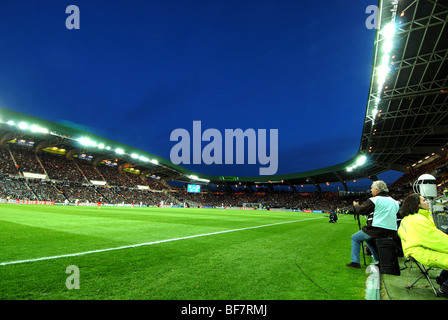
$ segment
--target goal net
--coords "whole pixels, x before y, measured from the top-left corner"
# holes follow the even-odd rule
[[[264,206],[260,203],[243,203],[243,208],[249,208],[262,209],[263,207]]]

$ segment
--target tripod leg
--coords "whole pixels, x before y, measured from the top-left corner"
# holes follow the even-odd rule
[[[363,256],[364,264],[365,266],[366,264],[365,252],[364,252],[365,250],[364,246],[364,242],[361,242],[361,248]]]

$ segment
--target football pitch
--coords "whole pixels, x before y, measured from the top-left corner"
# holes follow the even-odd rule
[[[367,274],[364,268],[359,269],[347,268],[344,264],[350,262],[350,236],[359,229],[352,215],[340,215],[337,223],[329,223],[328,214],[289,212],[178,208],[85,207],[0,204],[0,300],[245,300],[364,300]]]

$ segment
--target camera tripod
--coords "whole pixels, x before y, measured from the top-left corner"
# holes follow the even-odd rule
[[[366,265],[366,261],[364,249],[364,241],[362,241],[361,244],[362,253],[363,257],[364,265]],[[355,212],[355,218],[357,219],[358,223],[359,231],[361,231],[362,230],[360,220],[359,214]]]

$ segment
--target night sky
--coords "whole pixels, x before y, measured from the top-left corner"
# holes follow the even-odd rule
[[[378,4],[373,0],[304,1],[186,0],[140,1],[78,1],[46,0],[40,1],[0,0],[0,107],[67,125],[127,144],[167,159],[176,142],[170,140],[170,134],[176,129],[184,129],[193,134],[193,121],[201,121],[202,130],[215,129],[222,134],[224,149],[224,134],[226,129],[278,130],[278,174],[301,172],[339,164],[355,156],[359,148],[371,77],[375,32],[365,26],[367,6]],[[248,164],[243,164],[183,165],[191,170],[206,174],[252,176],[259,175],[260,163]],[[66,20],[71,14],[65,11],[70,4],[79,7],[79,29],[67,29]]]

